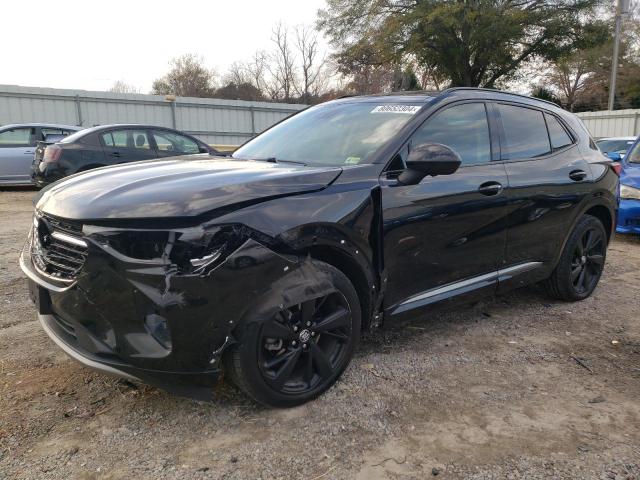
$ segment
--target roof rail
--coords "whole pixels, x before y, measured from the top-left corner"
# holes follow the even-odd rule
[[[468,90],[472,90],[476,91],[479,90],[483,91],[499,93],[521,97],[531,99],[538,101],[547,103],[554,106],[558,108],[562,108],[557,104],[553,102],[528,95],[526,95],[505,91],[497,89],[477,87],[452,87],[443,91],[442,93],[446,93],[451,91]]]
[[[444,91],[438,90],[403,90],[401,91],[394,91],[384,94],[380,94],[383,95],[396,95],[400,96],[405,95],[430,95],[439,94],[443,92]]]

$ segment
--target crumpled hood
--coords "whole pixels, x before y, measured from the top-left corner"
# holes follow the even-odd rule
[[[70,177],[54,184],[44,192],[35,207],[51,215],[72,219],[84,220],[97,219],[123,219],[197,216],[222,207],[232,207],[236,204],[319,190],[324,188],[339,176],[342,170],[338,167],[309,167],[287,163],[273,163],[261,161],[247,161],[207,156],[199,157],[173,157],[169,159],[130,163],[112,167],[101,168]]]

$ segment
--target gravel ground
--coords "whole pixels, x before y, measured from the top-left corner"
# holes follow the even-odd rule
[[[536,286],[477,304],[426,316],[368,335],[342,379],[329,392],[310,404],[290,410],[271,410],[257,406],[230,387],[219,385],[214,403],[201,403],[95,373],[73,362],[51,342],[37,324],[16,259],[30,222],[32,190],[0,190],[0,478],[266,479],[279,478],[335,479],[488,478],[568,478],[639,479],[640,469],[640,240],[618,236],[611,246],[605,273],[594,296],[575,305],[552,301]]]

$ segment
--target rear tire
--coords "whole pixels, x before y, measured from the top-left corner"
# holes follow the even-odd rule
[[[567,241],[557,266],[552,274],[544,283],[549,294],[553,297],[561,300],[570,301],[582,300],[590,296],[596,288],[602,273],[606,259],[607,237],[604,227],[599,219],[590,215],[584,215],[579,221],[570,235]]]
[[[224,361],[227,377],[239,388],[259,403],[274,407],[290,407],[302,404],[319,396],[334,384],[348,365],[358,342],[361,324],[361,309],[357,292],[347,277],[339,270],[328,264],[312,259],[311,264],[324,278],[328,277],[335,290],[322,296],[308,299],[299,304],[287,305],[273,317],[248,324],[238,345],[228,352]]]

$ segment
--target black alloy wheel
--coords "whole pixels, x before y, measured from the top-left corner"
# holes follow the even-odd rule
[[[250,322],[243,334],[239,344],[225,358],[225,368],[233,383],[259,402],[270,406],[283,407],[299,405],[316,397],[333,385],[347,366],[357,345],[360,334],[361,312],[358,295],[350,281],[342,272],[328,264],[314,260],[312,264],[324,277],[328,276],[334,289],[316,297],[283,307],[271,318]]]
[[[604,264],[606,239],[600,230],[592,227],[586,230],[576,245],[571,265],[571,278],[573,287],[578,294],[594,291],[593,290],[601,275]]]
[[[567,241],[556,268],[550,277],[545,283],[548,291],[553,297],[563,300],[572,301],[581,300],[591,295],[596,287],[604,269],[608,240],[606,232],[602,223],[599,219],[590,215],[584,215],[578,222]]]
[[[273,318],[262,324],[259,346],[259,365],[264,379],[274,390],[284,393],[303,394],[311,391],[320,384],[331,379],[342,364],[348,351],[348,345],[352,330],[350,310],[345,297],[339,292],[334,292],[325,296],[310,300],[281,311]]]

